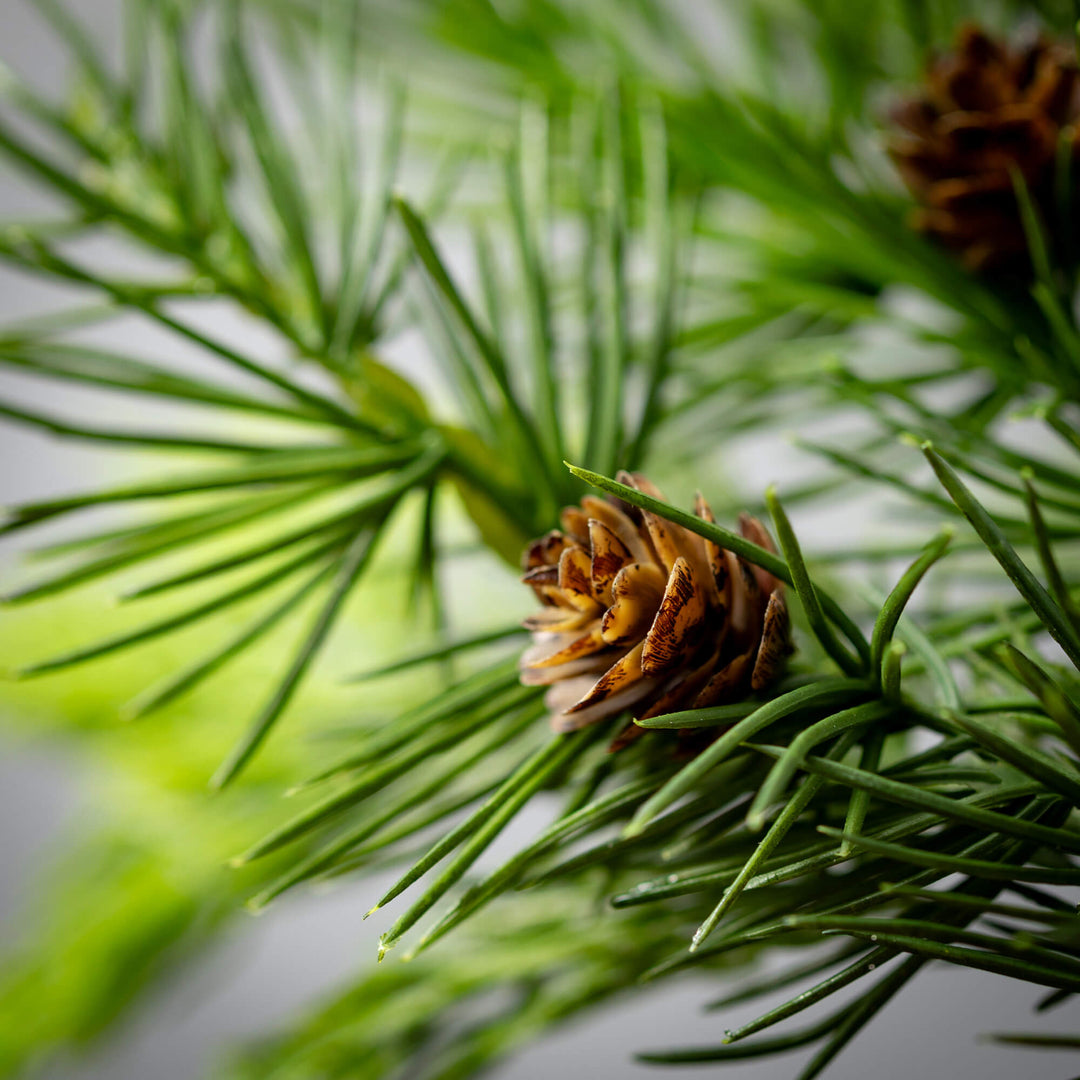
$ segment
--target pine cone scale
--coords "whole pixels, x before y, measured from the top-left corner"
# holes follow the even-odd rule
[[[601,601],[606,607],[610,607],[613,598],[612,587],[615,579],[620,572],[634,561],[629,549],[607,525],[595,519],[589,519],[589,539],[592,551],[591,570],[592,581]]]
[[[770,597],[765,613],[762,636],[751,678],[751,688],[758,691],[773,681],[782,667],[787,655],[787,645],[790,638],[790,618],[786,603],[781,593],[775,591]]]
[[[673,565],[663,599],[643,643],[642,666],[646,674],[653,675],[664,674],[690,654],[699,641],[704,628],[706,605],[703,587],[699,583],[690,564],[680,556]]]
[[[666,582],[659,570],[652,563],[633,563],[621,569],[612,584],[612,603],[602,618],[602,631],[605,641],[612,645],[623,645],[637,640],[651,625],[663,599]]]

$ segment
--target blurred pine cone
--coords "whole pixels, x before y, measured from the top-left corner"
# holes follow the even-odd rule
[[[525,623],[535,641],[521,659],[522,682],[531,685],[552,684],[546,699],[555,731],[572,731],[629,709],[639,718],[735,700],[767,685],[777,676],[790,649],[789,620],[781,584],[771,575],[677,525],[617,500],[586,496],[580,506],[563,510],[562,527],[533,542],[525,552],[525,580],[545,606]],[[740,519],[741,535],[770,550],[775,550],[766,529],[756,519],[744,514]],[[621,473],[619,481],[655,498],[664,498],[643,476]],[[700,494],[694,512],[706,521],[715,520]],[[630,726],[616,742],[621,745],[643,730]]]
[[[923,206],[915,215],[914,226],[959,254],[970,269],[993,271],[1015,269],[1026,275],[1031,265],[1012,173],[1018,170],[1052,237],[1059,237],[1066,223],[1061,221],[1053,189],[1059,140],[1072,160],[1076,155],[1080,94],[1075,53],[1069,46],[1040,37],[1026,46],[1013,48],[969,24],[959,30],[955,50],[932,61],[921,92],[892,109],[892,120],[904,131],[890,140],[890,153],[908,187]]]

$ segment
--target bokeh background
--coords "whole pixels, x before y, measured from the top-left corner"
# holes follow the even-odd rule
[[[77,1050],[50,1060],[37,1074],[56,1080],[186,1080],[208,1074],[229,1045],[269,1032],[373,961],[383,920],[360,921],[382,883],[369,878],[291,895],[258,919],[237,913],[211,947],[199,948],[198,934],[151,975],[147,994]],[[76,925],[81,906],[92,912],[95,897],[79,888],[93,884],[94,863],[73,873],[73,853],[90,838],[117,828],[117,787],[135,755],[146,754],[148,774],[159,767],[149,734],[136,733],[105,715],[93,677],[79,677],[70,692],[43,690],[28,696],[10,686],[0,688],[0,921],[10,968],[35,949],[50,917],[40,898],[69,909]],[[1056,1054],[1031,1055],[979,1043],[980,1032],[1041,1025],[1027,1014],[1037,994],[1030,987],[976,972],[930,968],[837,1062],[828,1074],[836,1080],[926,1075],[1008,1080],[1020,1075],[1065,1079],[1076,1067]],[[638,1048],[718,1042],[724,1030],[762,1011],[758,1003],[719,1016],[700,1009],[716,986],[691,979],[606,1008],[547,1037],[495,1071],[500,1080],[648,1077],[665,1080],[688,1071],[634,1065],[631,1055]],[[0,503],[64,494],[132,467],[106,451],[64,447],[51,437],[0,424]],[[0,60],[40,86],[57,86],[67,78],[67,57],[29,0],[0,0]],[[5,614],[0,646],[10,653],[21,638],[78,635],[68,621],[110,619],[104,595],[93,594],[81,609],[51,608],[43,615]],[[0,268],[0,319],[25,316],[54,304],[57,290]],[[79,967],[88,957],[74,946],[56,961],[52,1030],[43,1018],[40,1043],[65,1032],[62,996],[94,973]],[[5,164],[0,169],[0,218],[9,223],[49,210],[40,196]],[[72,7],[95,31],[107,52],[116,52],[120,38],[120,10],[116,0],[78,0]],[[801,1055],[727,1067],[726,1076],[764,1080],[791,1076]],[[161,345],[145,327],[111,328],[130,352],[152,350]],[[746,467],[766,483],[777,466],[770,447],[746,454]],[[489,857],[495,859],[537,828],[538,818],[526,815]],[[0,549],[5,581],[19,573],[20,545],[16,539]],[[342,649],[375,650],[381,636],[361,625]],[[52,400],[55,392],[22,384],[5,387],[25,402]],[[0,1026],[11,1039],[27,1016],[6,1013],[0,1000]],[[246,331],[224,310],[213,330],[222,337]],[[95,409],[97,399],[64,394],[64,407]],[[180,813],[188,813],[197,781],[185,776],[175,784],[189,794]],[[217,851],[206,851],[208,873],[227,875]],[[49,999],[48,981],[38,980],[32,991]],[[108,981],[83,991],[108,995]],[[132,792],[132,813],[139,813],[141,793]],[[1063,1027],[1061,1012],[1046,1027]],[[168,665],[167,654],[150,662]]]

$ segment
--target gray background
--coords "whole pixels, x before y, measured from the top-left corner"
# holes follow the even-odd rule
[[[161,988],[82,1062],[54,1067],[48,1074],[56,1080],[193,1080],[226,1042],[269,1030],[373,960],[379,925],[359,923],[376,888],[370,881],[346,883],[329,892],[303,894],[276,905],[261,920],[242,919],[229,939],[184,976]],[[1059,1054],[1031,1054],[987,1047],[977,1035],[997,1029],[1064,1029],[1076,1021],[1076,1010],[1062,1009],[1046,1019],[1030,1016],[1029,1007],[1039,994],[1023,985],[986,975],[933,968],[920,977],[839,1060],[828,1074],[835,1080],[927,1075],[1007,1080],[1020,1075],[1064,1079],[1077,1071],[1077,1062]],[[569,1026],[522,1053],[496,1073],[503,1080],[527,1080],[555,1075],[567,1078],[649,1077],[658,1080],[687,1075],[687,1070],[636,1067],[628,1057],[633,1048],[718,1042],[723,1030],[762,1012],[761,1003],[718,1015],[702,1015],[700,1007],[718,988],[692,980],[640,995]],[[85,797],[85,766],[71,753],[22,745],[0,750],[0,928],[8,936],[18,933],[17,911],[32,898],[36,877],[76,821]],[[112,466],[113,457],[81,449],[77,457],[44,436],[0,426],[0,504],[76,489]],[[56,84],[64,75],[64,57],[27,2],[0,0],[0,59],[45,85]],[[45,298],[41,286],[0,269],[0,317],[18,316],[39,308]],[[4,170],[0,175],[0,218],[6,221],[40,209],[36,196]],[[118,32],[117,4],[111,0],[74,0],[70,7],[99,28],[103,40],[114,41]],[[803,1054],[728,1068],[722,1075],[763,1079],[792,1077]],[[535,819],[519,823],[522,836],[535,830]],[[755,465],[768,474],[767,453]],[[127,337],[124,346],[138,351],[139,342]]]

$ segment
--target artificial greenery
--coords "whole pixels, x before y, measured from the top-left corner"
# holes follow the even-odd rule
[[[78,634],[15,634],[13,704],[77,726],[94,661],[112,659],[100,714],[119,706],[160,738],[155,757],[118,755],[136,801],[157,803],[154,828],[112,822],[71,875],[93,876],[100,938],[87,950],[60,910],[1,992],[27,1012],[58,994],[47,976],[54,956],[81,971],[113,957],[101,1001],[75,992],[5,1046],[0,1062],[11,1073],[106,1026],[187,942],[314,880],[393,871],[371,903],[394,911],[377,966],[285,1034],[222,1059],[226,1076],[471,1077],[526,1040],[611,997],[694,969],[718,983],[719,1007],[789,988],[790,998],[706,1048],[640,1049],[642,1061],[715,1064],[812,1046],[800,1076],[817,1076],[930,960],[964,966],[1042,987],[1046,1009],[1080,991],[1080,940],[1070,888],[1080,885],[1080,626],[1074,545],[1080,534],[1080,333],[1075,314],[1077,268],[1018,183],[1015,194],[1030,250],[1030,278],[979,276],[910,227],[911,202],[884,153],[888,109],[973,14],[997,33],[1071,35],[1069,5],[757,2],[688,15],[678,4],[451,1],[358,5],[345,0],[128,0],[118,64],[59,0],[38,1],[77,73],[64,97],[5,71],[0,147],[11,168],[56,201],[56,215],[0,229],[0,256],[86,298],[0,329],[0,360],[18,378],[95,389],[96,415],[41,412],[11,396],[3,415],[64,437],[139,451],[143,471],[89,492],[13,506],[0,530],[34,536],[50,570],[20,572],[7,597],[22,628],[123,596],[122,612],[71,621]],[[518,681],[528,592],[512,573],[524,545],[588,492],[603,492],[691,531],[787,584],[798,649],[781,681],[743,699],[641,719],[646,734],[613,755],[606,748],[626,717],[563,735],[547,730],[542,690]],[[745,505],[771,522],[779,552],[678,508],[699,485],[725,521]],[[481,860],[526,806],[543,807],[551,823],[493,867]],[[777,462],[774,488],[746,491],[736,464],[748,443]],[[138,428],[114,424],[115,402],[150,397],[176,407]],[[153,330],[162,355],[137,355],[117,344],[132,318]],[[615,477],[640,466],[677,496],[670,505]],[[759,982],[744,970],[767,949],[790,955],[790,966]],[[1013,1044],[1073,1047],[1075,1038],[1002,1033]],[[329,692],[319,679],[332,665],[354,685]],[[814,513],[829,524],[812,543],[797,527]],[[395,654],[364,664],[362,649],[393,640]],[[1074,188],[1065,154],[1058,185],[1067,210]]]

